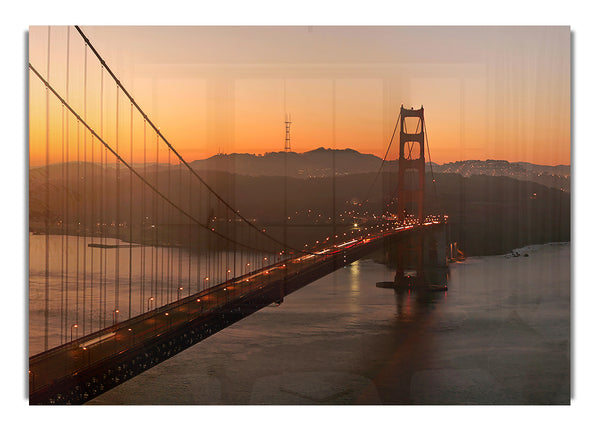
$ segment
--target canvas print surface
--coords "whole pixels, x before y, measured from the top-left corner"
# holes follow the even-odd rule
[[[29,29],[29,400],[30,404],[323,405],[565,405],[571,401],[570,271],[571,187],[571,35],[569,27],[213,27],[35,26]]]

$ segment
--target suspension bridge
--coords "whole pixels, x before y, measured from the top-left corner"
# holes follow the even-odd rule
[[[395,281],[382,282],[382,286],[445,289],[447,272],[446,215],[425,213],[425,150],[429,151],[423,109],[401,108],[390,142],[376,179],[383,176],[383,167],[397,134],[400,149],[397,175],[387,202],[375,203],[369,199],[375,184],[374,180],[358,210],[336,208],[335,191],[327,229],[307,229],[300,242],[287,235],[294,222],[288,214],[287,188],[284,194],[282,228],[275,233],[266,220],[244,214],[235,206],[235,176],[216,177],[215,172],[199,172],[177,151],[127,89],[79,26],[59,33],[48,27],[45,57],[30,60],[30,152],[35,148],[46,157],[42,166],[30,169],[30,262],[29,383],[31,404],[81,404],[268,305],[281,303],[286,296],[317,279],[369,254],[383,249],[397,268]],[[286,117],[285,151],[289,151],[290,120]]]

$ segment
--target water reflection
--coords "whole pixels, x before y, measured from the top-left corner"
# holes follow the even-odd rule
[[[480,404],[569,403],[569,248],[565,247],[545,247],[526,258],[509,260],[500,256],[475,260],[453,265],[448,292],[398,291],[375,287],[376,282],[393,279],[395,271],[371,260],[362,260],[319,280],[289,296],[281,307],[266,308],[95,399],[90,404],[254,404]],[[513,306],[510,294],[518,288],[505,281],[522,272],[521,265],[528,266],[530,286],[519,291],[530,292],[530,300]]]
[[[360,310],[360,287],[361,275],[359,262],[355,260],[349,267],[349,277],[348,281],[349,285],[349,309],[350,313],[357,314]]]
[[[444,302],[447,297],[446,292],[436,292],[423,289],[394,289],[394,294],[396,302],[397,312],[397,320],[403,322],[409,322],[416,321],[426,316],[427,313],[432,312],[439,303]]]
[[[200,291],[229,279],[254,270],[275,261],[275,256],[254,253],[232,252],[195,252],[173,247],[156,247],[125,243],[117,239],[52,235],[37,235],[29,234],[29,353],[34,354],[59,345],[70,341],[72,329],[76,338]]]

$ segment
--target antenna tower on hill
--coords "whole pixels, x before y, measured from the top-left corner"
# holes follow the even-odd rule
[[[290,133],[291,119],[291,114],[286,114],[285,123],[286,130],[285,143],[284,151],[287,152],[291,151]]]

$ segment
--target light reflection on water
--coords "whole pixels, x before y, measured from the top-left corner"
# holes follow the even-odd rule
[[[353,313],[358,313],[360,305],[359,301],[360,291],[360,270],[361,266],[357,260],[348,266],[349,270],[349,294],[351,299],[350,306],[350,311]]]
[[[185,249],[134,245],[129,249],[129,244],[116,239],[54,235],[37,235],[29,234],[29,356],[44,350],[46,326],[45,322],[46,288],[48,289],[48,347],[51,348],[112,324],[117,318],[126,319],[194,293],[259,267],[264,263],[274,263],[274,256],[259,256],[255,254],[215,252],[210,254],[190,254]],[[120,247],[116,248],[89,247],[90,244]]]

